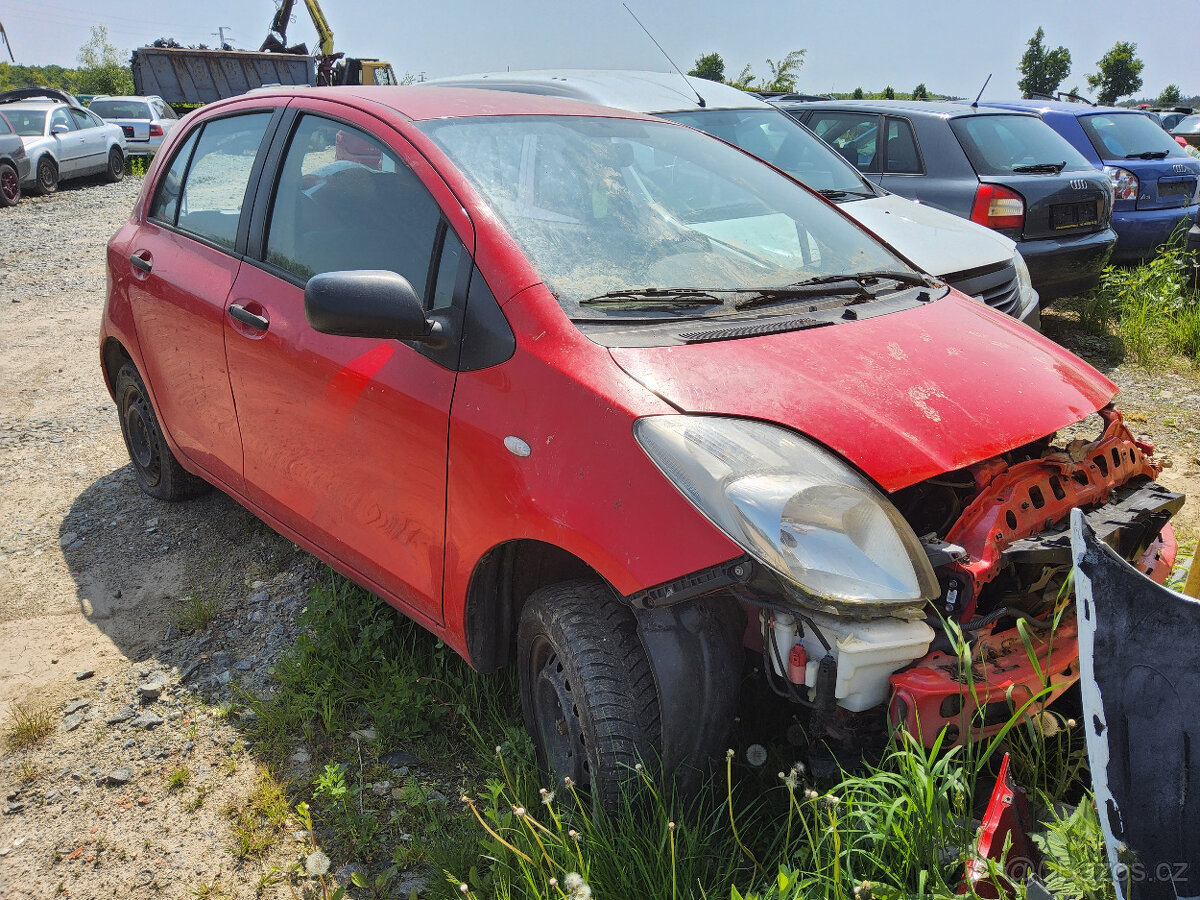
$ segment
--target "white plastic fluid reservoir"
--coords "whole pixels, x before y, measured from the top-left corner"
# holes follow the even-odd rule
[[[864,620],[853,620],[814,612],[806,615],[820,628],[838,662],[835,695],[839,705],[851,711],[859,712],[881,704],[888,699],[890,691],[889,675],[925,655],[934,637],[934,630],[923,621],[912,621],[889,617]],[[811,688],[816,684],[817,668],[826,651],[811,626],[800,620],[804,633],[801,641],[807,654],[806,685]]]

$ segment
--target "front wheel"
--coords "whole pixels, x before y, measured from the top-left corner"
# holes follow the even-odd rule
[[[44,156],[38,161],[36,172],[36,191],[43,196],[57,191],[59,177],[58,168],[53,159],[48,156]]]
[[[622,787],[636,777],[634,768],[638,763],[657,764],[661,743],[660,707],[653,673],[632,611],[618,600],[611,588],[599,581],[580,580],[560,583],[534,592],[522,611],[518,635],[519,680],[525,722],[535,744],[539,765],[558,788],[566,777],[590,792],[595,805],[612,811],[620,806]]]
[[[108,160],[108,164],[104,174],[104,179],[106,182],[113,183],[121,181],[125,173],[125,160],[124,155],[120,148],[115,146],[110,149]]]
[[[11,207],[17,204],[21,195],[19,178],[15,167],[10,163],[3,161],[0,165],[0,207]]]
[[[143,381],[135,366],[130,362],[122,366],[116,378],[115,389],[121,429],[139,486],[146,493],[155,498],[170,501],[187,499],[203,493],[210,487],[206,482],[185,470],[173,455],[158,421]]]

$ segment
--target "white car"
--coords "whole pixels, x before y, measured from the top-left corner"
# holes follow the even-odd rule
[[[152,156],[162,144],[166,136],[179,120],[178,114],[159,96],[114,96],[102,95],[92,99],[88,108],[107,122],[119,126],[124,133],[126,156]]]
[[[457,76],[427,81],[424,85],[491,89],[560,97],[661,116],[711,134],[757,156],[821,194],[924,271],[1036,328],[1040,327],[1039,299],[1015,242],[989,228],[892,194],[862,177],[857,170],[808,129],[758,97],[723,84],[673,73],[605,70],[536,70]]]
[[[106,123],[94,113],[84,108],[69,94],[51,89],[21,89],[0,94],[0,109],[21,138],[31,163],[28,189],[37,194],[53,193],[61,180],[99,174],[109,181],[119,181],[124,175],[125,156],[123,131],[117,126]]]

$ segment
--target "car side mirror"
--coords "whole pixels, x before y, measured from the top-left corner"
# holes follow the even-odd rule
[[[322,273],[309,278],[305,290],[305,313],[309,325],[319,332],[333,335],[385,339],[411,340],[435,345],[444,342],[441,322],[427,320],[422,304],[408,280],[396,273],[385,270],[359,270]]]
[[[62,124],[56,124],[52,126],[51,133],[54,135],[62,135],[70,132],[69,126]]]

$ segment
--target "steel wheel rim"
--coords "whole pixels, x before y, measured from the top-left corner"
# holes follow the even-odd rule
[[[48,160],[44,160],[39,164],[38,171],[39,181],[43,188],[49,189],[53,187],[55,183],[53,166]]]
[[[568,776],[577,784],[586,786],[590,777],[586,745],[578,712],[578,708],[566,670],[554,649],[545,638],[540,638],[531,649],[530,684],[534,730],[539,739],[539,753],[543,766],[558,785]]]
[[[8,202],[14,202],[19,199],[19,182],[15,172],[7,168],[0,172],[0,192]]]
[[[161,460],[153,434],[148,404],[143,394],[134,391],[127,404],[124,418],[130,453],[133,462],[141,470],[149,484],[153,485],[158,483],[161,477]]]
[[[110,168],[111,174],[115,177],[123,168],[123,160],[115,149],[110,154]]]

